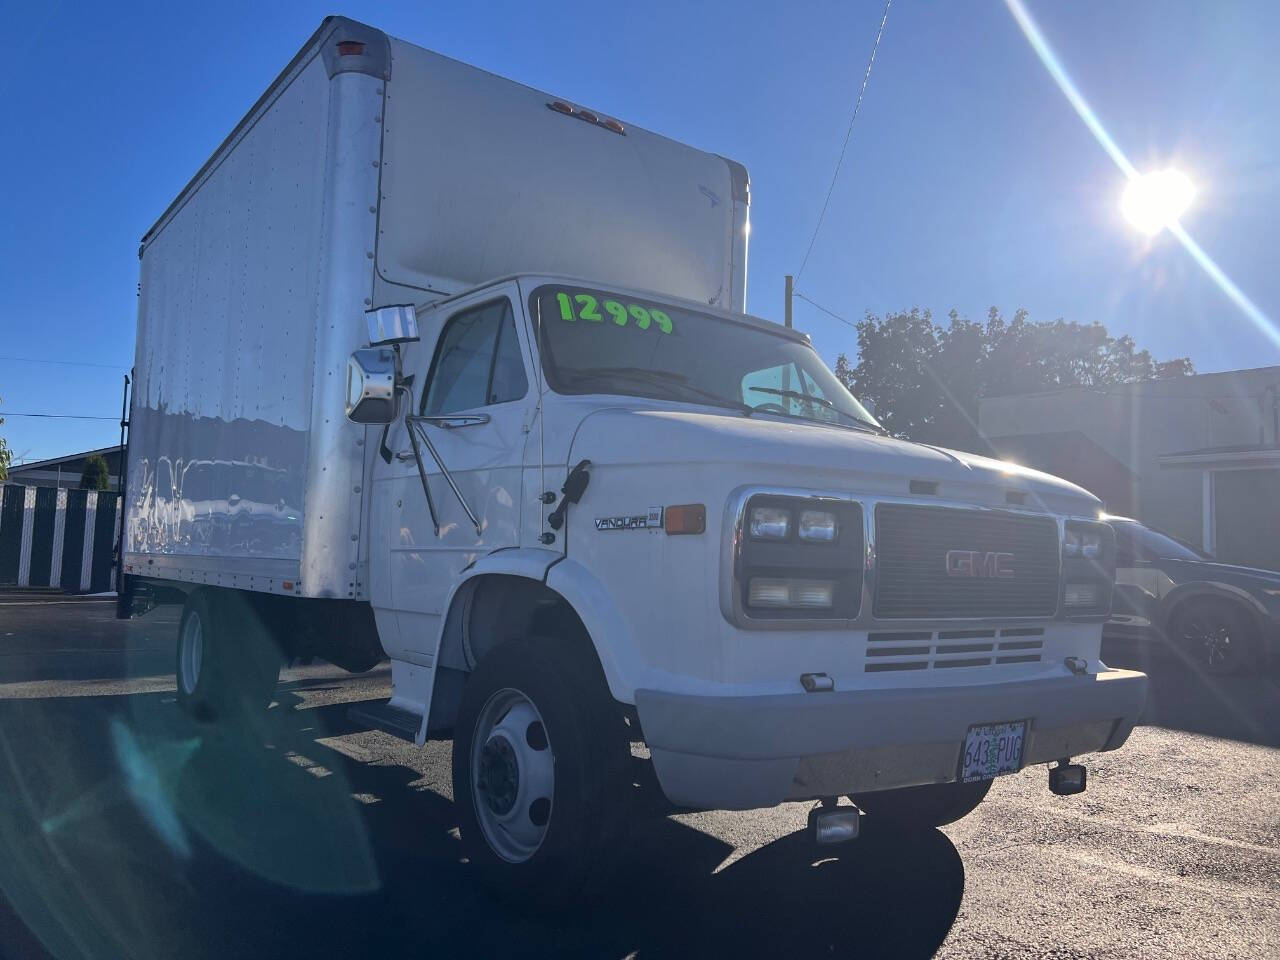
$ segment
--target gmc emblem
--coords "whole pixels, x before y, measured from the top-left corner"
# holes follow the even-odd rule
[[[979,578],[1012,578],[1015,574],[1012,568],[1014,554],[1007,552],[985,552],[965,550],[950,550],[945,554],[946,571],[949,576]]]

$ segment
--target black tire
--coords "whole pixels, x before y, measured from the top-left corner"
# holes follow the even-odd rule
[[[274,641],[247,599],[235,591],[199,590],[188,596],[179,626],[176,655],[177,700],[181,708],[198,720],[209,721],[236,715],[248,711],[259,712],[269,705],[279,676],[281,658]],[[199,643],[193,641],[192,629],[200,633]]]
[[[1192,601],[1175,611],[1169,630],[1171,643],[1198,669],[1213,675],[1227,675],[1243,672],[1255,664],[1257,657],[1257,642],[1255,625],[1245,610],[1231,600],[1203,599]]]
[[[619,853],[628,817],[626,806],[630,752],[625,725],[597,664],[569,644],[554,639],[530,638],[502,643],[483,658],[466,682],[455,728],[452,758],[453,789],[463,847],[483,881],[507,901],[532,907],[563,907],[579,899],[589,881],[596,891]],[[526,744],[513,751],[499,727],[520,708],[529,716],[523,703],[501,710],[513,692],[532,705],[543,727],[539,732],[536,720],[525,728]],[[511,851],[515,844],[495,822],[499,816],[519,817],[543,832],[532,851]],[[528,766],[550,763],[554,773],[550,798],[531,798],[520,789],[535,778],[525,773]],[[477,805],[488,804],[483,817]],[[513,787],[509,771],[517,770]]]
[[[991,779],[966,783],[959,782],[918,786],[854,795],[849,798],[866,813],[872,826],[878,823],[905,829],[928,829],[956,822],[969,814],[984,800],[992,785]]]

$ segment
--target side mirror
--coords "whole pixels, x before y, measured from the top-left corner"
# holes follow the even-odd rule
[[[396,384],[398,362],[395,352],[388,348],[376,347],[354,351],[347,364],[346,417],[356,424],[389,424],[397,418],[399,405]]]

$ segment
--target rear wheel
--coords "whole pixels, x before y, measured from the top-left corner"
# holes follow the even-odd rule
[[[1217,600],[1196,601],[1177,613],[1173,619],[1171,632],[1173,640],[1197,667],[1210,674],[1221,675],[1242,672],[1254,662],[1256,649],[1254,627],[1245,611],[1231,601]]]
[[[180,706],[197,719],[210,720],[245,710],[261,710],[269,704],[280,670],[281,658],[269,632],[245,597],[234,591],[199,590],[188,596],[179,626],[176,663],[177,698]]]
[[[212,625],[212,612],[204,594],[198,592],[187,599],[179,627],[176,674],[178,701],[183,709],[197,717],[211,716],[212,708],[210,666],[206,664],[205,633]]]
[[[871,824],[881,823],[908,829],[924,829],[942,826],[959,820],[971,813],[985,798],[991,787],[991,779],[967,783],[933,784],[853,795],[849,798],[868,815]]]
[[[472,862],[491,886],[509,899],[534,905],[564,905],[579,896],[590,879],[599,879],[616,853],[625,822],[625,776],[630,755],[624,726],[596,665],[588,662],[568,645],[555,640],[532,639],[507,642],[488,653],[468,679],[455,729],[452,765],[454,794],[462,842]]]

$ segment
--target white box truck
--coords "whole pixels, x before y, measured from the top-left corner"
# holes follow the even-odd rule
[[[357,672],[389,657],[394,696],[358,709],[364,722],[415,741],[452,730],[454,789],[462,836],[474,863],[497,882],[572,897],[626,818],[635,743],[671,803],[692,808],[748,808],[813,799],[819,840],[855,835],[860,817],[939,825],[972,811],[997,775],[1051,762],[1051,789],[1083,790],[1084,769],[1070,758],[1121,746],[1145,703],[1146,677],[1102,664],[1098,649],[1113,585],[1113,537],[1085,490],[1025,468],[891,437],[828,370],[803,334],[744,314],[749,193],[745,168],[580,105],[494,76],[340,17],[326,21],[144,237],[122,563],[130,583],[184,607],[175,650],[179,703],[209,723],[270,698],[282,660],[315,655]]]

